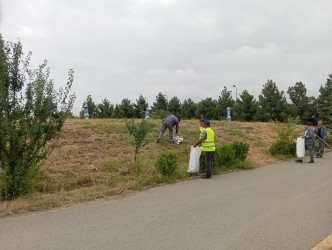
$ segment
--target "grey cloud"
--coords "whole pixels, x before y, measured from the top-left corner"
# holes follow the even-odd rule
[[[309,94],[316,95],[320,84],[324,84],[327,77],[331,73],[332,39],[332,17],[330,13],[332,2],[320,0],[316,1],[303,0],[285,1],[238,0],[230,1],[212,0],[208,1],[170,0],[86,1],[79,0],[65,1],[12,0],[2,2],[2,17],[0,27],[5,39],[13,41],[20,37],[25,49],[33,51],[33,61],[35,66],[47,57],[56,84],[63,84],[69,67],[75,69],[74,89],[78,96],[76,106],[79,110],[85,97],[90,93],[97,102],[106,96],[114,103],[118,103],[124,98],[130,98],[133,102],[141,94],[148,98],[151,105],[160,90],[170,98],[175,95],[182,100],[190,97],[197,101],[208,96],[217,98],[224,85],[231,89],[236,82],[239,92],[245,89],[257,96],[268,78],[276,81],[280,89],[285,90],[297,81],[303,81],[307,86]]]

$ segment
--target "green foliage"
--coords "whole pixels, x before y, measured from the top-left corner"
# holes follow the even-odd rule
[[[129,99],[125,98],[123,99],[122,100],[120,106],[119,106],[122,111],[123,115],[123,117],[128,118],[133,118],[135,114],[134,106]]]
[[[221,117],[222,120],[225,120],[227,115],[227,110],[225,110],[229,107],[232,109],[234,105],[235,101],[232,98],[231,91],[228,91],[226,86],[224,86],[224,88],[221,93],[221,94],[218,99],[217,106],[219,117]]]
[[[138,118],[144,118],[145,116],[145,112],[148,107],[148,103],[147,103],[145,98],[141,95],[140,94],[139,99],[136,100],[136,104],[134,104],[135,112],[135,117]]]
[[[184,100],[183,105],[182,103],[181,116],[184,119],[190,119],[195,118],[196,111],[197,107],[197,103],[196,105],[191,98]]]
[[[154,113],[158,110],[162,110],[167,111],[168,109],[168,101],[166,96],[160,92],[159,92],[157,96],[156,97],[156,102],[153,102],[152,111],[152,113]]]
[[[277,122],[273,127],[274,131],[278,134],[276,142],[271,145],[269,149],[269,153],[272,155],[289,155],[294,156],[296,153],[296,146],[295,139],[301,135],[301,131],[297,125],[300,122],[298,117],[294,119],[289,117],[286,123],[281,123]]]
[[[91,96],[92,95],[88,95],[86,99],[83,103],[82,107],[83,109],[86,104],[88,106],[89,118],[97,118],[97,107]],[[82,110],[80,114],[80,118],[83,119],[84,117],[84,111]]]
[[[178,117],[180,117],[181,113],[181,103],[179,99],[175,96],[174,98],[173,96],[169,102],[168,107],[168,111],[172,114]]]
[[[149,127],[146,120],[144,119],[142,119],[140,124],[138,125],[135,124],[135,120],[133,118],[131,121],[127,121],[126,119],[126,126],[128,130],[128,132],[133,138],[132,143],[135,147],[134,160],[135,168],[136,170],[137,162],[137,156],[139,151],[147,142],[147,136],[149,131]]]
[[[217,106],[217,101],[212,99],[213,98],[207,98],[203,100],[201,100],[198,104],[197,109],[197,113],[196,117],[200,118],[198,119],[203,119],[216,120],[219,118]]]
[[[221,146],[219,146],[217,147],[214,155],[214,160],[215,166],[222,166],[226,165],[230,163],[234,160],[235,155],[235,151],[232,145],[233,144],[225,144]]]
[[[244,137],[244,133],[242,131],[233,129],[226,129],[222,131],[225,133],[227,133],[231,135],[238,136],[243,138]]]
[[[268,80],[263,87],[263,88],[260,95],[259,96],[259,110],[260,120],[263,121],[282,121],[285,119],[285,115],[286,99],[283,91],[279,91],[277,86],[276,83],[271,80]]]
[[[70,95],[70,91],[72,84],[74,75],[71,69],[68,74],[68,81],[65,89],[61,88],[57,92],[54,88],[52,80],[49,79],[50,70],[47,66],[47,60],[36,70],[30,70],[29,65],[31,53],[23,60],[23,53],[21,42],[15,43],[9,42],[5,43],[0,34],[0,148],[0,186],[0,198],[9,199],[17,196],[28,191],[30,185],[38,174],[38,163],[45,158],[49,152],[45,147],[47,142],[57,137],[60,133],[66,119],[72,107],[76,95]]]
[[[110,103],[110,101],[105,98],[105,99],[102,100],[102,103],[98,104],[97,107],[96,118],[111,118],[114,109],[114,105]]]
[[[164,152],[160,154],[157,159],[156,166],[157,170],[164,175],[170,175],[174,174],[178,164],[177,162],[178,158],[177,154],[173,152]]]
[[[248,143],[236,141],[230,144],[225,144],[221,146],[217,146],[213,158],[213,171],[215,174],[219,170],[235,169],[240,168],[244,168],[248,169],[253,168],[252,164],[248,162],[244,163],[248,153],[250,145]],[[204,153],[203,152],[200,158],[200,164],[201,168],[200,170],[204,172],[206,170],[206,166]]]
[[[319,90],[320,94],[318,98],[316,103],[318,107],[318,113],[319,119],[320,119],[324,120],[324,124],[328,127],[332,127],[332,74],[330,74],[324,86],[320,86]]]
[[[240,96],[240,97],[236,102],[233,109],[233,116],[234,120],[245,121],[252,121],[256,120],[256,116],[257,112],[258,104],[253,95],[249,94],[247,90],[244,90]]]
[[[315,113],[315,107],[312,103],[314,99],[314,97],[308,97],[307,94],[307,90],[305,86],[302,82],[296,82],[295,86],[289,87],[287,92],[293,105],[288,105],[288,113],[293,117],[301,116],[300,117],[301,121],[304,122],[311,120],[316,114]]]
[[[233,149],[235,152],[235,159],[237,159],[241,161],[244,161],[247,157],[249,150],[250,145],[248,143],[239,141],[234,141],[231,145]]]
[[[149,116],[153,119],[164,119],[167,115],[171,114],[168,111],[164,110],[156,110]]]
[[[332,146],[332,135],[328,135],[327,138],[326,142],[331,146]]]
[[[276,156],[274,155],[295,156],[296,154],[296,143],[294,142],[281,141],[277,141],[270,146],[269,151],[270,154]]]

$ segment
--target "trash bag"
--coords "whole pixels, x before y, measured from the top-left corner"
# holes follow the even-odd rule
[[[189,164],[187,172],[192,173],[197,173],[199,172],[200,164],[200,159],[201,151],[202,151],[200,147],[195,147],[191,146],[190,151],[190,157]]]
[[[305,153],[305,139],[301,137],[299,137],[298,139],[297,137],[296,148],[296,153],[298,158],[300,158],[304,157]]]
[[[183,137],[181,136],[174,136],[173,139],[174,143],[179,144],[183,142]]]

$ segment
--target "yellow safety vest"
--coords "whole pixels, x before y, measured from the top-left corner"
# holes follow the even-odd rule
[[[200,129],[200,133],[199,140],[201,137],[204,129],[201,125],[200,127],[199,131]]]
[[[207,132],[207,139],[202,142],[202,151],[215,151],[215,141],[214,132],[211,128],[207,128],[205,129]]]

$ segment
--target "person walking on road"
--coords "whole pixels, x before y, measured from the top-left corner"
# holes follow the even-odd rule
[[[325,126],[323,126],[323,123],[321,119],[319,122],[318,120],[318,124],[314,131],[315,135],[317,135],[315,143],[316,153],[316,158],[322,158],[324,153],[325,142],[327,139],[327,130]]]
[[[181,118],[179,118],[173,115],[167,115],[162,122],[161,131],[157,140],[157,143],[159,143],[163,135],[167,128],[168,128],[169,132],[169,142],[172,143],[173,143],[173,127],[176,126],[176,135],[178,135],[179,125],[179,121],[180,123]]]
[[[305,123],[305,129],[304,136],[301,137],[305,139],[305,150],[308,150],[310,155],[310,159],[309,163],[314,163],[313,143],[313,139],[314,133],[313,129],[309,127],[309,123]],[[301,163],[302,163],[304,159],[300,158],[295,161]]]
[[[215,136],[214,132],[210,127],[210,121],[205,119],[204,123],[203,127],[204,127],[201,137],[199,140],[193,147],[197,147],[198,145],[202,143],[202,151],[205,152],[205,159],[207,171],[205,175],[201,177],[205,179],[210,179],[212,174],[213,161],[213,157],[215,150]]]

